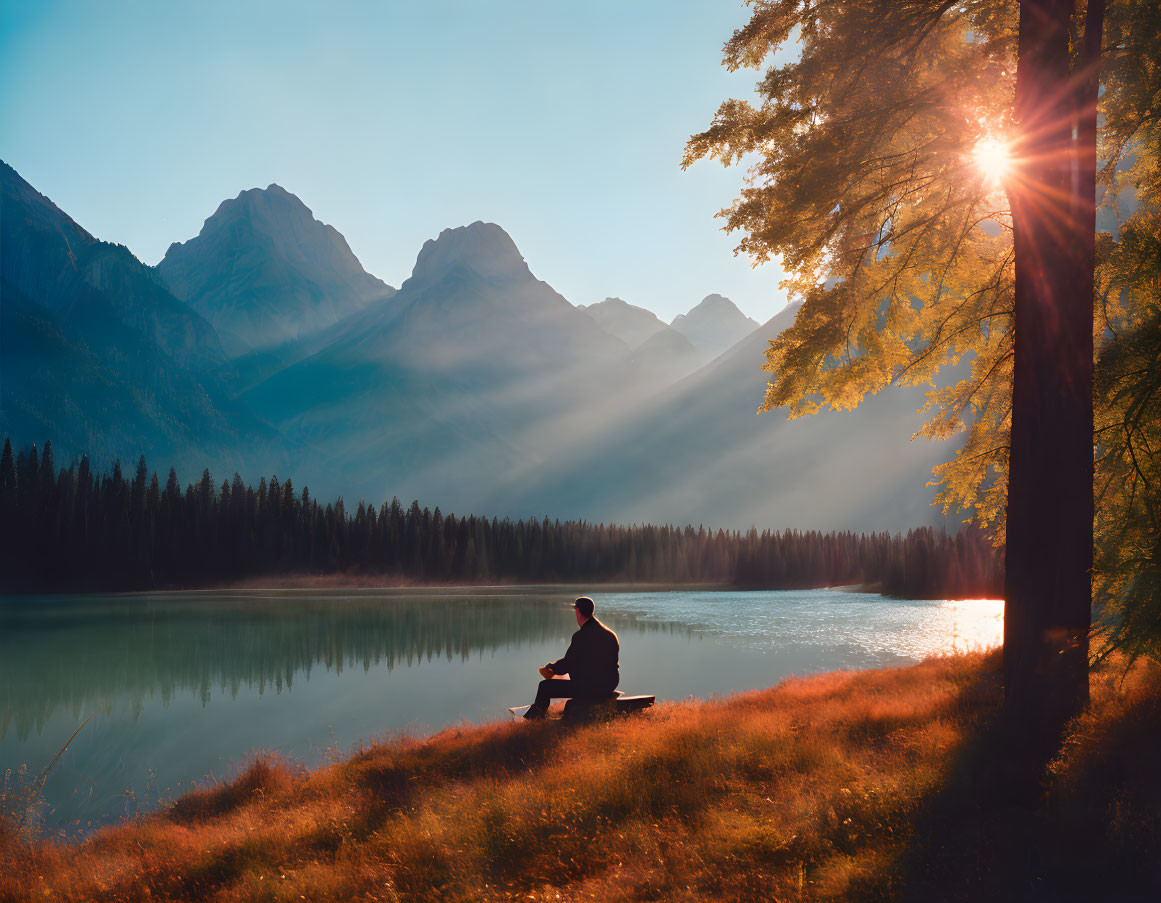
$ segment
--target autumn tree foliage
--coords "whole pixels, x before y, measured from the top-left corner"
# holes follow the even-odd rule
[[[1006,669],[1010,696],[1033,708],[1055,697],[1066,709],[1084,701],[1089,620],[1093,451],[1096,444],[1098,545],[1095,577],[1106,640],[1141,651],[1158,650],[1157,567],[1161,558],[1154,440],[1158,361],[1147,357],[1157,318],[1157,182],[1161,15],[1156,4],[1129,2],[879,0],[802,2],[754,0],[752,18],[725,43],[725,65],[763,69],[755,100],[723,102],[709,128],[688,141],[685,166],[705,157],[749,167],[740,196],[720,215],[741,237],[738,250],[761,262],[777,255],[790,275],[786,287],[804,300],[793,326],[771,342],[765,367],[773,373],[764,410],[785,407],[792,418],[827,408],[842,410],[893,384],[928,384],[928,421],[920,435],[938,437],[968,431],[960,453],[937,469],[938,505],[963,511],[1008,548]],[[1097,199],[1125,224],[1096,236]],[[1095,440],[1090,378],[1095,334],[1098,358]]]
[[[1116,242],[1104,235],[1098,243],[1098,321],[1105,330],[1094,383],[1096,448],[1096,545],[1094,565],[1094,601],[1103,614],[1097,626],[1104,639],[1100,653],[1104,657],[1117,648],[1126,651],[1131,659],[1145,654],[1161,660],[1161,212],[1154,208],[1140,211],[1124,225]],[[1152,162],[1141,174],[1142,196],[1161,198],[1161,176],[1156,163],[1161,154],[1152,154]],[[1160,143],[1154,122],[1154,148]]]

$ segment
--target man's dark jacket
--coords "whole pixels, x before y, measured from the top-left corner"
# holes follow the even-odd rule
[[[570,645],[564,657],[548,666],[556,675],[568,674],[573,682],[578,683],[586,693],[610,694],[619,684],[619,642],[616,634],[594,617],[587,620],[573,635]]]

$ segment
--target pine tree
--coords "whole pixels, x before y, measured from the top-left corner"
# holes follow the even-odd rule
[[[17,484],[16,467],[10,440],[5,438],[3,450],[0,454],[0,570],[10,570],[17,562],[15,544],[15,533],[17,529]]]
[[[3,450],[0,454],[0,511],[7,516],[15,509],[17,483],[16,468],[10,440],[6,438],[4,443]]]

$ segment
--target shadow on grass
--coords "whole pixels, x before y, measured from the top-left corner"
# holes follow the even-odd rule
[[[340,769],[360,793],[363,810],[358,832],[365,836],[378,828],[385,819],[409,805],[416,796],[448,784],[483,777],[497,778],[533,770],[552,758],[572,733],[573,727],[556,722],[541,724],[516,723],[442,732],[430,741],[413,745],[389,744],[355,756]]]
[[[1161,669],[1147,665],[1121,693],[1094,693],[1094,706],[1055,737],[1036,739],[1024,725],[1010,723],[997,705],[962,747],[943,785],[923,802],[912,820],[911,840],[889,870],[856,889],[851,899],[1003,901],[1154,901],[1161,900],[1161,713]],[[961,695],[999,694],[999,674],[990,668]],[[1108,690],[1123,674],[1111,670],[1093,675]]]

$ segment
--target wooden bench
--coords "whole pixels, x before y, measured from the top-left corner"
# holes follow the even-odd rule
[[[627,695],[620,691],[614,691],[614,694],[606,698],[574,697],[567,699],[560,717],[569,721],[582,721],[602,714],[613,715],[627,714],[644,710],[654,706],[656,695]],[[508,708],[514,717],[521,718],[530,706],[519,706]],[[550,710],[549,718],[555,715],[555,711]]]
[[[614,710],[618,713],[625,713],[638,711],[652,707],[655,703],[655,695],[627,695],[619,694],[613,702],[614,706]]]

